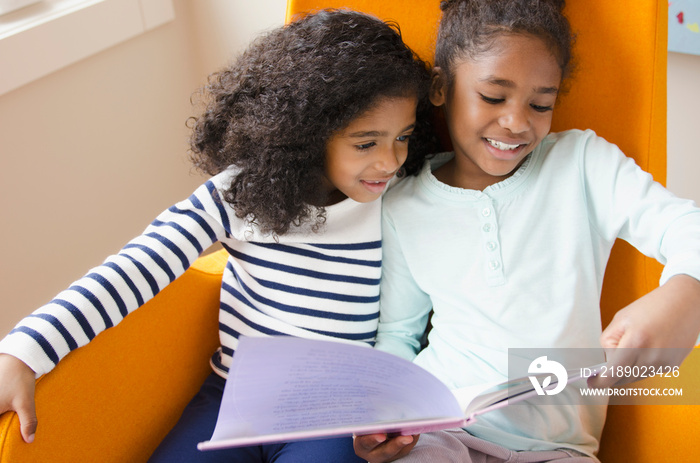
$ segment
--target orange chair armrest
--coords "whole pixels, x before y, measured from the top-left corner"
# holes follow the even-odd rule
[[[53,371],[37,380],[36,403],[39,424],[34,444],[26,444],[21,440],[18,418],[13,412],[0,416],[0,462],[41,461],[61,462],[92,461],[120,463],[146,461],[154,449],[175,423],[184,407],[210,372],[209,358],[218,346],[218,305],[222,271],[226,259],[224,250],[200,259],[184,274],[145,305],[126,317],[120,324],[100,334],[89,344],[70,353]]]
[[[697,436],[697,431],[700,427],[700,405],[688,404],[692,402],[697,403],[697,398],[700,391],[700,347],[696,347],[692,355],[688,356],[680,368],[680,375],[686,405],[612,405],[608,407],[608,416],[604,430],[599,457],[602,462],[621,462],[650,463],[664,461],[685,462],[700,461],[700,447],[693,436]]]

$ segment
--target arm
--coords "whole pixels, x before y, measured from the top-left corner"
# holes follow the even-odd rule
[[[608,362],[614,365],[674,365],[679,365],[697,341],[700,330],[700,228],[700,211],[693,202],[677,198],[627,158],[615,147],[597,137],[588,142],[582,166],[591,214],[601,234],[607,237],[619,236],[648,256],[654,257],[665,266],[659,287],[618,311],[610,324],[601,335],[601,344],[608,352]],[[617,378],[594,378],[590,384],[603,387],[612,386]]]
[[[609,353],[608,363],[614,365],[679,366],[697,342],[700,331],[700,281],[683,274],[671,277],[666,283],[617,312],[610,324],[601,334],[601,344]],[[625,381],[612,377],[600,378],[594,377],[589,380],[590,387],[610,387]]]
[[[117,324],[128,314],[145,303],[186,270],[201,252],[227,233],[222,223],[227,223],[225,212],[216,201],[216,190],[211,182],[207,182],[188,199],[162,213],[141,235],[130,242],[116,255],[108,258],[104,264],[92,270],[49,303],[21,321],[0,343],[0,353],[4,354],[0,360],[0,411],[15,410],[20,417],[24,439],[29,443],[36,428],[36,416],[34,410],[34,380],[52,369],[65,355],[90,341],[102,331]]]
[[[382,214],[382,273],[380,289],[380,315],[378,327],[376,348],[389,352],[412,361],[422,347],[421,343],[426,327],[432,305],[430,297],[418,286],[411,272],[411,265],[407,260],[401,245],[399,233],[391,217],[390,208],[385,205]]]
[[[376,348],[387,351],[411,360],[415,357],[421,347],[420,342],[426,329],[429,313],[432,306],[429,296],[420,289],[411,274],[410,267],[401,248],[397,231],[386,208],[383,212],[382,227],[382,246],[383,250],[380,304],[380,316]],[[379,463],[393,461],[408,454],[417,443],[419,436],[389,436],[385,434],[355,436],[353,444],[355,452],[358,456],[371,463]]]

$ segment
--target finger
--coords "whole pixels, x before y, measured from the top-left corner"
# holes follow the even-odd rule
[[[384,445],[393,449],[400,450],[407,446],[413,444],[415,439],[416,441],[418,436],[406,435],[397,435],[388,440]]]
[[[34,440],[38,424],[35,408],[34,400],[29,400],[18,406],[16,412],[20,422],[20,429],[23,439],[27,443],[32,443]]]
[[[601,334],[600,338],[601,346],[605,349],[608,360],[610,354],[618,347],[623,347],[629,342],[628,337],[629,337],[630,323],[628,317],[624,316],[628,313],[624,308],[614,315],[610,323]]]
[[[361,450],[365,452],[370,452],[378,446],[385,442],[388,438],[386,434],[373,434],[369,435],[365,435],[355,436],[354,441],[354,447]]]
[[[397,438],[396,441],[397,446],[399,445],[403,445],[403,447],[394,449],[391,450],[397,450],[393,455],[393,459],[398,459],[408,455],[408,454],[418,442],[419,435],[415,435],[411,436],[401,436],[401,438]]]
[[[635,355],[638,350],[627,348],[617,348],[615,349],[606,349],[607,362],[598,375],[589,378],[587,382],[588,386],[594,388],[606,388],[615,386],[623,382],[630,381],[622,375],[617,374],[619,368],[623,368],[627,365],[633,366],[636,361]]]
[[[619,346],[624,334],[623,330],[617,327],[611,325],[606,328],[603,332],[600,337],[601,346],[606,350],[606,354],[614,349]]]
[[[370,461],[375,461],[386,462],[395,460],[409,453],[417,441],[419,436],[408,436],[398,436],[390,438],[373,449],[371,453]]]

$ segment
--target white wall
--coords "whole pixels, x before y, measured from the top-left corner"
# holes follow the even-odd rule
[[[223,65],[257,33],[283,23],[286,0],[174,0],[176,20],[0,97],[0,205],[3,225],[0,234],[0,336],[9,331],[16,321],[49,299],[140,232],[160,211],[189,194],[204,178],[190,170],[187,158],[187,117],[194,115],[188,99],[209,73]],[[700,203],[700,185],[695,176],[700,170],[700,155],[695,138],[699,128],[697,112],[700,105],[700,56],[673,54],[669,57],[669,188]]]
[[[669,53],[668,60],[668,166],[667,187],[679,196],[689,198],[700,204],[700,90],[700,56],[677,53]]]
[[[209,72],[215,70],[230,59],[231,55],[242,50],[259,33],[284,24],[286,8],[286,0],[207,0],[196,2],[196,6],[191,6],[189,11],[193,25],[193,38],[196,42],[202,68]]]
[[[196,0],[174,0],[176,20],[1,96],[0,101],[0,210],[3,218],[0,234],[0,337],[10,330],[18,320],[48,300],[143,230],[159,212],[189,195],[205,178],[190,168],[187,153],[187,117],[194,115],[189,96],[205,82],[206,75],[223,65],[259,31],[284,23],[285,0]]]

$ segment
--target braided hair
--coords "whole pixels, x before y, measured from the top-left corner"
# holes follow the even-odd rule
[[[474,58],[489,50],[497,37],[503,34],[531,34],[544,40],[553,52],[562,72],[562,79],[568,77],[572,70],[572,51],[574,39],[568,19],[563,14],[565,0],[448,0],[441,2],[442,18],[439,28],[435,56],[435,65],[443,69],[449,83],[453,77],[453,69],[456,62],[463,58]]]

